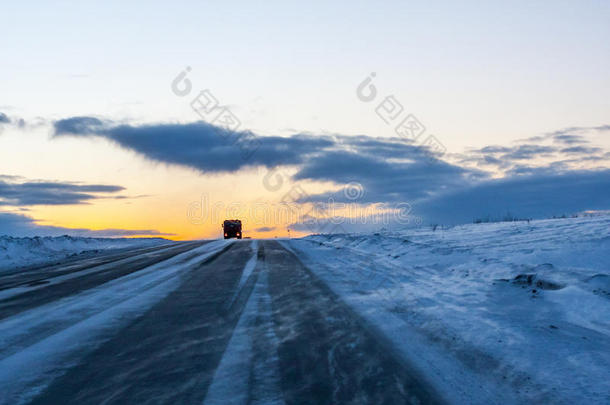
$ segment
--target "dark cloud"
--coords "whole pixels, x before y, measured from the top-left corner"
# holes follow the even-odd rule
[[[585,144],[590,142],[582,135],[585,134],[598,133],[610,131],[610,125],[600,125],[602,126],[581,127],[577,126],[569,127],[554,131],[545,134],[522,139],[516,142],[538,142],[551,141],[555,143],[572,144],[578,144],[580,143]]]
[[[514,146],[487,146],[480,149],[475,149],[463,154],[456,155],[461,163],[473,163],[479,166],[494,166],[502,169],[506,169],[518,164],[525,160],[534,160],[540,158],[550,157],[560,149],[553,146],[530,144],[522,144]]]
[[[384,159],[414,160],[425,159],[431,156],[420,147],[407,143],[401,138],[378,138],[362,135],[357,136],[336,136],[333,138],[337,144],[334,150],[340,150],[372,156]]]
[[[135,151],[152,160],[194,168],[202,172],[233,172],[248,166],[264,166],[270,168],[280,165],[289,165],[299,167],[294,180],[314,180],[329,181],[340,184],[355,181],[361,182],[367,191],[366,201],[372,202],[422,198],[447,188],[461,185],[476,172],[458,167],[438,159],[419,147],[408,144],[397,138],[376,138],[365,136],[318,136],[299,134],[288,137],[262,137],[246,132],[236,133],[202,122],[187,124],[165,124],[136,126],[118,125],[93,117],[75,117],[55,122],[55,136],[69,135],[105,137],[125,148]],[[247,161],[242,158],[230,140],[248,137],[255,140],[257,149]],[[326,199],[327,195],[311,197],[315,199]],[[335,197],[341,199],[341,193]]]
[[[36,181],[22,181],[23,179],[17,176],[0,176],[0,205],[22,206],[41,205],[63,205],[84,204],[91,200],[124,190],[123,187],[114,185],[82,184],[66,182]]]
[[[520,140],[513,146],[488,146],[478,149],[474,149],[462,154],[454,155],[461,164],[487,168],[495,168],[506,175],[517,174],[528,171],[542,161],[563,162],[559,164],[555,163],[555,168],[576,170],[591,167],[588,162],[605,160],[604,149],[593,146],[589,146],[590,142],[584,135],[610,131],[610,124],[592,127],[569,127],[542,135]]]
[[[562,160],[560,161],[556,161],[544,166],[532,166],[524,164],[522,165],[515,165],[509,170],[505,171],[505,178],[509,178],[519,176],[525,176],[534,175],[538,176],[545,175],[555,175],[562,174],[569,171],[571,161],[567,160]]]
[[[81,116],[79,117],[73,117],[57,121],[54,124],[55,133],[59,135],[65,134],[78,135],[87,135],[96,134],[96,132],[104,129],[111,125],[111,121],[103,121],[100,119],[93,117]]]
[[[93,230],[82,228],[68,228],[52,226],[39,225],[30,217],[25,215],[5,212],[0,212],[0,235],[7,235],[15,237],[48,236],[57,236],[66,235],[86,237],[115,237],[138,236],[172,236],[173,234],[148,229],[142,230],[113,229]]]
[[[552,153],[556,152],[557,149],[551,146],[545,146],[528,144],[524,144],[513,148],[507,153],[505,153],[498,158],[501,160],[520,160],[531,159],[550,156]]]
[[[560,150],[561,153],[568,154],[592,154],[590,155],[597,154],[604,151],[603,150],[603,149],[598,147],[576,146],[572,146],[570,147],[564,148]]]
[[[584,144],[589,143],[583,136],[577,135],[569,135],[559,134],[553,136],[553,141],[557,143],[561,143],[569,145],[576,144]]]
[[[92,117],[75,117],[55,122],[55,136],[69,135],[80,136],[98,136],[106,138],[125,148],[136,152],[154,161],[190,167],[204,173],[223,172],[234,172],[248,166],[261,166],[272,167],[280,165],[293,165],[302,163],[307,156],[319,150],[333,145],[332,138],[307,135],[295,135],[289,138],[279,137],[259,137],[248,131],[235,132],[203,122],[184,124],[165,124],[134,126],[128,125],[115,125],[111,122]]]
[[[533,138],[513,146],[488,146],[457,156],[461,164],[449,163],[402,139],[364,136],[319,136],[300,134],[284,137],[261,137],[247,131],[234,132],[202,122],[183,124],[127,125],[91,117],[75,117],[55,122],[55,136],[91,136],[102,137],[154,161],[184,166],[206,173],[233,172],[249,166],[275,167],[285,165],[296,169],[294,180],[325,181],[340,185],[356,182],[363,188],[355,200],[342,190],[312,195],[301,195],[299,202],[325,202],[332,198],[337,202],[355,202],[359,204],[408,202],[418,207],[425,216],[438,222],[468,222],[479,217],[504,215],[508,211],[523,217],[543,217],[590,209],[607,209],[610,205],[607,170],[576,171],[573,166],[583,162],[600,162],[608,157],[601,148],[589,147],[581,133],[589,131],[610,131],[610,126],[568,128]],[[483,167],[499,168],[505,175],[503,179],[491,181],[489,172],[467,168],[466,162]],[[256,150],[245,159],[240,154],[244,141]],[[539,168],[541,161],[552,162]]]
[[[601,126],[579,127],[580,126],[569,127],[559,130],[551,132],[548,135],[555,137],[557,136],[568,135],[576,133],[589,132],[603,132],[610,131],[610,125],[599,125]]]
[[[512,148],[504,146],[490,145],[492,146],[487,146],[478,150],[473,151],[476,152],[484,154],[492,154],[503,153],[505,154],[514,151],[514,148]]]
[[[420,152],[419,159],[408,162],[390,162],[380,156],[352,152],[338,151],[327,153],[302,165],[294,177],[297,180],[309,180],[330,181],[341,184],[356,182],[362,186],[362,192],[357,194],[359,203],[393,202],[398,201],[412,201],[426,197],[445,190],[468,185],[476,178],[485,174],[465,169],[431,157],[425,157]],[[353,201],[348,193],[341,190],[334,193],[327,193],[304,197],[302,201],[326,201],[330,198],[339,202],[348,202]]]
[[[544,135],[528,138],[523,141],[530,142],[540,142],[550,140],[554,142],[567,145],[580,144],[586,144],[590,142],[581,134],[592,133],[598,133],[610,131],[610,125],[600,125],[602,126],[580,127],[577,126],[564,128],[556,131],[550,132]]]
[[[474,164],[478,167],[485,167],[494,166],[502,169],[509,168],[513,163],[503,160],[499,159],[491,154],[480,154],[473,152],[466,154],[455,154],[453,155],[457,160],[460,164],[468,164],[470,165]]]
[[[3,126],[11,126],[20,129],[24,129],[26,126],[26,122],[23,118],[11,117],[8,116],[4,113],[0,112],[0,128],[1,130]]]
[[[421,202],[413,208],[418,215],[423,215],[427,220],[449,224],[469,222],[479,218],[500,219],[508,213],[521,218],[543,218],[575,213],[587,210],[600,210],[610,208],[610,170],[588,171],[578,171],[561,174],[556,174],[541,169],[528,175],[487,181],[465,189],[455,191]]]

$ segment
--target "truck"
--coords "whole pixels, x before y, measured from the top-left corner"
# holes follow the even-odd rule
[[[238,219],[224,220],[222,227],[223,229],[224,239],[234,238],[242,239],[242,222]]]

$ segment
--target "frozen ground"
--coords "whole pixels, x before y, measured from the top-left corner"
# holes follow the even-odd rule
[[[132,248],[154,246],[165,243],[171,243],[170,241],[160,238],[91,238],[66,236],[54,237],[28,237],[18,238],[7,236],[0,236],[0,271],[25,266],[29,266],[62,259],[72,255],[76,255],[87,252],[113,249]]]
[[[398,347],[400,352],[436,386],[445,398],[454,403],[491,403],[505,397],[505,402],[568,403],[610,403],[610,247],[610,216],[599,217],[465,225],[448,229],[424,229],[412,231],[354,235],[318,235],[283,243],[296,252],[306,264],[353,308],[371,322]]]

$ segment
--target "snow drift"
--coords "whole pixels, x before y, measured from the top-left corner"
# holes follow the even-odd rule
[[[451,403],[496,403],[500,397],[504,403],[607,403],[610,399],[610,297],[610,216],[597,217],[464,225],[446,229],[425,229],[367,234],[317,235],[284,243],[300,254],[311,269],[363,316],[387,336],[405,357],[437,386]]]
[[[0,236],[0,272],[7,269],[44,263],[63,259],[69,256],[87,252],[114,249],[153,246],[165,243],[171,243],[171,241],[161,238],[98,238],[72,237],[67,235],[58,237],[20,237]]]

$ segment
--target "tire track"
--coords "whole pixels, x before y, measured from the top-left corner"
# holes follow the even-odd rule
[[[223,253],[185,274],[179,287],[151,308],[148,312],[120,331],[58,379],[34,400],[34,404],[63,403],[93,404],[106,403],[128,404],[165,403],[202,403],[214,374],[253,287],[253,282],[247,282],[238,294],[233,306],[229,305],[238,286],[243,269],[251,255],[250,243],[246,242],[235,242]]]
[[[106,284],[102,287],[38,308],[0,322],[0,393],[0,404],[19,404],[28,402],[56,378],[64,374],[105,341],[109,340],[120,330],[144,314],[153,306],[181,285],[182,276],[193,270],[193,266],[212,259],[226,249],[226,243],[218,243],[197,249],[199,256],[185,263],[184,256],[190,256],[188,251],[179,258],[172,259]]]
[[[264,246],[257,251],[257,266],[248,278],[245,284],[253,284],[253,289],[249,296],[218,367],[215,371],[213,380],[207,392],[203,405],[284,405],[283,396],[280,385],[279,359],[277,354],[278,342],[274,332],[272,317],[270,298],[268,290],[268,272],[265,261]]]
[[[438,397],[428,385],[394,354],[392,347],[309,270],[303,266],[296,256],[276,242],[270,241],[264,244],[269,273],[269,282],[276,334],[280,340],[279,353],[281,376],[285,402],[289,404],[400,404],[439,403]]]
[[[53,264],[44,264],[28,267],[15,269],[11,271],[4,271],[0,276],[0,291],[3,290],[26,285],[35,285],[43,282],[47,279],[78,272],[90,268],[107,264],[134,257],[138,255],[150,253],[167,249],[178,244],[171,243],[158,246],[139,248],[135,248],[119,249],[95,254],[90,252],[84,253],[75,257],[70,257]]]
[[[73,277],[69,277],[65,280],[42,287],[38,286],[23,292],[17,292],[16,294],[0,300],[0,320],[15,315],[19,313],[65,297],[76,294],[129,274],[146,268],[202,245],[206,242],[197,242],[182,244],[168,249],[164,249],[110,263],[89,270],[93,271]]]

